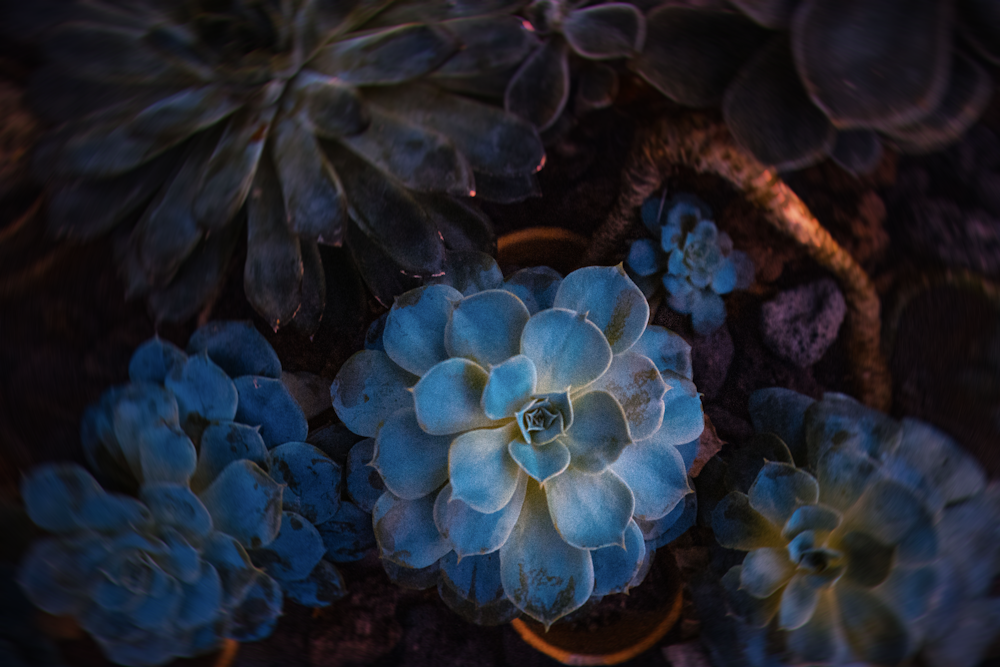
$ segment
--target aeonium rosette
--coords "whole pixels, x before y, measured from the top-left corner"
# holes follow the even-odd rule
[[[387,490],[374,505],[373,522],[382,557],[393,564],[416,569],[486,556],[497,567],[503,595],[519,610],[547,625],[583,605],[591,596],[626,590],[638,573],[647,551],[640,525],[667,516],[690,491],[685,466],[677,446],[697,439],[704,427],[700,399],[690,378],[690,349],[681,338],[661,327],[647,327],[648,304],[620,267],[587,267],[561,278],[549,269],[525,269],[504,281],[493,263],[473,286],[427,285],[400,295],[387,317],[380,347],[358,352],[343,365],[331,388],[334,407],[349,429],[374,439],[372,466],[378,470]]]

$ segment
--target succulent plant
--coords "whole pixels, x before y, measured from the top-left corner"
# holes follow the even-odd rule
[[[689,485],[679,446],[696,440],[704,427],[699,396],[690,378],[690,347],[674,333],[647,324],[649,306],[620,266],[583,268],[563,278],[549,268],[525,269],[504,280],[492,258],[468,259],[465,280],[425,286],[400,295],[387,315],[380,342],[352,356],[339,371],[330,390],[337,414],[353,432],[374,439],[372,463],[387,489],[373,504],[374,531],[387,569],[408,570],[414,578],[440,567],[454,606],[512,605],[547,626],[592,598],[632,586],[646,555],[646,539],[639,522],[658,537],[683,513]]]
[[[280,592],[275,581],[252,565],[238,540],[214,529],[224,515],[212,514],[187,486],[170,482],[152,482],[143,486],[140,499],[106,492],[79,464],[47,464],[28,473],[22,484],[22,493],[30,519],[53,535],[34,543],[25,556],[17,578],[32,603],[48,613],[73,616],[95,638],[111,661],[130,666],[161,665],[179,657],[193,656],[217,649],[225,636],[253,640],[268,635],[280,610]],[[227,518],[238,520],[239,505],[234,503],[225,508]]]
[[[754,267],[746,253],[733,250],[732,240],[726,232],[720,232],[712,221],[710,209],[700,200],[690,195],[678,195],[665,203],[665,194],[648,198],[641,208],[642,220],[657,241],[641,238],[632,243],[626,263],[629,273],[647,296],[651,297],[661,284],[666,290],[670,307],[680,313],[692,315],[693,328],[699,335],[707,335],[724,324],[726,312],[721,296],[737,289],[746,289],[753,281]]]
[[[957,3],[944,1],[870,0],[845,4],[830,0],[732,0],[741,13],[662,5],[647,15],[648,32],[645,51],[632,62],[635,71],[668,97],[688,107],[721,107],[727,124],[737,141],[761,161],[780,169],[798,169],[830,156],[850,172],[868,172],[878,164],[884,143],[905,152],[931,152],[959,138],[980,116],[990,101],[994,80],[980,62],[1000,63],[1000,14],[991,0],[968,0]]]
[[[90,1],[5,5],[4,28],[18,39],[37,39],[44,64],[29,83],[35,110],[55,126],[39,144],[33,163],[49,185],[49,230],[59,236],[86,240],[122,224],[134,225],[119,255],[129,295],[146,294],[157,320],[186,320],[217,289],[246,219],[248,244],[243,284],[250,303],[274,328],[291,322],[310,334],[318,326],[327,293],[320,247],[346,245],[350,253],[322,251],[339,262],[353,261],[376,296],[387,303],[415,279],[441,273],[448,250],[491,249],[492,227],[469,197],[508,200],[533,195],[544,152],[535,128],[510,113],[447,90],[516,66],[538,42],[509,12],[521,3],[508,1],[442,3],[381,0],[190,0],[179,3]]]
[[[747,481],[720,501],[712,513],[712,527],[721,546],[750,552],[722,578],[734,610],[751,626],[782,632],[791,664],[844,664],[858,662],[894,665],[910,658],[938,633],[936,616],[955,621],[966,592],[954,585],[954,560],[947,559],[944,538],[965,541],[977,533],[987,542],[990,533],[965,518],[980,509],[986,485],[984,471],[947,436],[924,423],[908,419],[898,422],[841,394],[826,394],[819,402],[786,389],[766,389],[751,395],[750,411],[758,436],[748,447],[756,451],[757,466],[746,466],[753,453],[744,458],[733,476]],[[992,573],[997,566],[996,548],[979,566]],[[963,659],[985,646],[958,648]],[[964,557],[972,563],[979,559],[968,552]],[[1000,627],[993,625],[986,645]],[[973,576],[981,590],[983,577]]]
[[[542,131],[552,127],[561,116],[569,101],[571,89],[576,89],[574,109],[577,113],[609,106],[617,95],[618,75],[605,61],[632,57],[642,50],[645,37],[645,18],[635,6],[624,2],[599,3],[575,0],[534,0],[525,10],[526,19],[532,30],[542,38],[541,44],[526,58],[509,82],[505,92],[505,108],[531,122]],[[578,79],[574,87],[570,74],[575,74]]]
[[[283,383],[280,361],[263,336],[247,322],[210,323],[193,333],[186,352],[156,337],[138,348],[129,363],[130,384],[107,391],[83,416],[83,452],[92,468],[125,488],[138,487],[140,495],[153,484],[168,483],[180,486],[203,502],[216,530],[233,538],[250,562],[268,574],[275,584],[277,610],[281,608],[282,596],[312,608],[326,606],[344,594],[343,578],[333,562],[358,558],[356,541],[363,541],[365,524],[352,503],[341,503],[342,467],[321,449],[306,442],[308,427],[305,416]],[[327,557],[328,544],[337,544],[337,553]]]

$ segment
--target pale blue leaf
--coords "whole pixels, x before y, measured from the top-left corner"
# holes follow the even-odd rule
[[[946,505],[980,494],[986,487],[987,479],[982,466],[953,439],[929,424],[905,417],[902,421],[902,434],[900,443],[894,457],[905,462],[919,473]]]
[[[626,446],[618,458],[610,467],[630,488],[635,499],[634,516],[649,521],[663,517],[674,509],[691,491],[684,462],[678,449],[665,438],[660,437],[662,429],[651,437]]]
[[[531,359],[536,368],[537,378],[536,392],[543,393],[565,391],[569,388],[578,389],[592,382],[606,371],[612,360],[612,351],[606,339],[596,325],[573,311],[553,308],[533,315],[524,328],[521,339],[521,353]]]
[[[483,514],[474,510],[461,500],[453,497],[451,484],[446,485],[437,496],[434,507],[434,520],[439,531],[449,542],[456,554],[460,557],[488,554],[497,550],[505,543],[519,517],[527,483],[527,477],[522,475],[512,498],[505,507],[491,514]]]
[[[704,415],[700,396],[694,383],[684,377],[666,370],[661,372],[661,376],[668,388],[663,397],[664,405],[664,415],[659,437],[669,441],[676,446],[698,439],[704,429]]]
[[[503,275],[495,259],[489,254],[478,251],[456,251],[447,253],[444,267],[444,275],[431,278],[428,282],[447,285],[457,290],[464,296],[470,296],[482,291],[501,288],[503,281]]]
[[[417,419],[421,428],[431,435],[447,435],[495,425],[485,414],[481,405],[482,394],[488,379],[488,374],[482,367],[464,358],[452,358],[437,364],[421,378],[413,388],[413,398]]]
[[[784,537],[791,539],[800,533],[807,530],[822,531],[832,531],[839,526],[841,519],[840,513],[833,509],[822,505],[807,504],[797,508],[790,517],[784,526],[782,533]]]
[[[529,481],[520,517],[507,541],[500,549],[501,578],[506,595],[520,610],[547,626],[583,605],[590,597],[594,588],[594,571],[590,552],[567,544],[556,530],[549,513],[545,493],[535,481]]]
[[[382,342],[389,357],[405,370],[417,375],[423,375],[433,366],[449,357],[445,347],[445,329],[455,305],[462,299],[462,294],[448,285],[427,285],[407,292],[397,297],[388,314],[382,336]]]
[[[825,663],[832,662],[841,654],[846,652],[843,638],[837,627],[838,623],[836,608],[831,590],[820,591],[817,605],[811,617],[805,624],[789,633],[788,638],[789,647],[800,660]]]
[[[347,591],[343,577],[337,568],[331,563],[325,560],[321,560],[306,578],[294,581],[282,581],[282,588],[286,597],[301,605],[314,608],[326,607],[345,596]]]
[[[197,492],[207,487],[225,467],[234,461],[242,459],[250,460],[266,471],[271,467],[267,448],[259,432],[259,428],[233,422],[223,422],[208,425],[202,433],[200,444],[197,467],[191,479],[191,487]]]
[[[808,458],[810,462],[818,461],[825,452],[835,446],[842,449],[849,446],[861,453],[880,460],[895,450],[901,439],[902,428],[900,424],[883,413],[863,405],[851,397],[835,393],[826,393],[821,400],[814,403],[807,411],[805,432]]]
[[[109,533],[139,529],[148,526],[153,518],[148,508],[142,503],[133,498],[124,495],[103,493],[88,499],[81,505],[73,509],[80,528],[87,530]]]
[[[211,514],[215,528],[234,537],[247,548],[259,548],[269,543],[277,536],[281,522],[281,502],[283,487],[272,479],[255,464],[247,460],[240,460],[232,463],[223,470],[212,484],[198,496]]]
[[[202,558],[212,565],[219,574],[223,590],[223,607],[230,609],[242,601],[259,572],[253,565],[243,546],[234,537],[214,530],[202,544]]]
[[[937,548],[933,519],[918,497],[908,488],[894,481],[880,480],[873,483],[863,494],[845,520],[845,529],[855,529],[877,537],[883,544],[900,546],[899,558],[904,557],[904,540],[914,539],[917,544],[905,544],[915,552],[906,555],[914,557],[905,559],[910,562],[920,562],[919,555],[930,559],[936,554]],[[921,541],[929,542],[924,549],[918,549]]]
[[[694,299],[691,311],[692,317],[692,326],[697,334],[705,336],[722,326],[726,318],[725,304],[719,295],[707,289],[702,289],[694,292]]]
[[[755,598],[741,589],[740,584],[742,565],[736,565],[728,570],[720,582],[726,594],[727,601],[735,616],[747,623],[752,628],[762,628],[768,625],[772,618],[777,614],[781,599],[780,593],[763,600]]]
[[[763,547],[784,547],[786,542],[780,535],[779,529],[753,508],[745,494],[734,491],[725,496],[716,506],[712,513],[712,529],[719,544],[726,548],[747,551]]]
[[[415,410],[411,408],[403,408],[388,418],[377,434],[371,466],[381,475],[385,487],[401,498],[412,500],[425,496],[441,486],[448,478],[448,451],[453,437],[430,435],[420,428]]]
[[[484,291],[464,298],[455,307],[445,329],[445,348],[452,357],[465,357],[486,368],[501,363],[518,353],[522,331],[530,316],[525,304],[514,295],[501,289]]]
[[[836,587],[836,598],[840,613],[840,620],[848,642],[857,657],[866,662],[880,664],[897,664],[910,653],[910,638],[904,623],[880,598],[871,592],[848,584],[841,584]]]
[[[634,441],[649,437],[659,430],[663,422],[664,406],[663,397],[667,390],[667,386],[662,379],[658,370],[649,358],[630,350],[623,353],[615,355],[608,370],[591,385],[590,389],[607,391],[615,398],[624,411],[628,427],[629,437]]]
[[[787,463],[767,462],[759,472],[748,494],[751,506],[777,526],[783,527],[798,506],[815,504],[819,497],[819,486],[815,478]]]
[[[670,308],[679,313],[684,314],[688,314],[692,312],[696,291],[686,277],[679,277],[668,273],[663,275],[662,282],[668,294],[667,302]],[[680,251],[673,251],[671,258],[678,255]]]
[[[202,326],[194,332],[188,342],[187,350],[190,355],[206,350],[209,357],[232,378],[247,375],[261,376],[279,379],[281,375],[281,364],[273,349],[261,333],[248,321],[228,321],[224,322],[210,322]]]
[[[373,460],[375,442],[373,438],[367,438],[353,445],[348,455],[346,475],[346,485],[347,493],[351,500],[366,512],[370,513],[375,503],[385,490],[385,485],[377,470],[368,464]]]
[[[342,473],[341,467],[318,448],[303,442],[290,442],[271,449],[271,476],[276,482],[286,485],[285,493],[291,492],[298,498],[298,506],[294,511],[312,523],[322,523],[333,517],[339,508]]]
[[[601,330],[614,353],[618,354],[628,349],[641,337],[649,318],[649,307],[642,292],[627,276],[622,266],[612,267],[587,267],[570,273],[562,282],[554,302],[554,308],[564,308],[582,313]]]
[[[237,391],[230,377],[203,352],[188,358],[183,365],[175,365],[164,381],[165,386],[173,393],[178,404],[180,424],[187,424],[190,415],[194,414],[206,421],[228,421],[235,417],[237,406]]]
[[[624,546],[624,533],[631,520],[634,507],[634,499],[627,485],[611,469],[595,474],[582,472],[572,466],[564,472],[550,479],[544,487],[551,518],[558,532],[568,544],[583,549],[595,549],[612,545]]]
[[[252,562],[280,582],[300,580],[308,576],[326,552],[326,548],[318,531],[310,522],[300,515],[289,511],[282,511],[280,529],[275,539],[263,547],[248,552]]]
[[[141,435],[138,444],[140,463],[137,476],[143,483],[168,482],[187,484],[197,466],[197,453],[193,443],[187,435],[177,427],[160,424],[148,427]]]
[[[805,438],[805,411],[815,402],[812,398],[788,389],[776,387],[757,390],[750,395],[748,407],[754,428],[757,433],[774,433],[787,445],[796,463],[804,466],[807,462]]]
[[[235,379],[235,383],[239,396],[239,402],[234,420],[252,426],[260,426],[260,434],[266,446],[271,449],[278,445],[291,441],[304,442],[308,432],[308,424],[303,412],[280,379],[246,375]]]
[[[557,292],[562,280],[562,276],[552,268],[544,267],[531,267],[519,270],[505,280],[502,288],[516,295],[525,305],[531,315],[552,307]]]
[[[373,512],[373,521],[376,538],[383,556],[396,564],[409,568],[420,569],[430,566],[452,549],[447,540],[440,534],[434,522],[433,511],[435,496],[431,494],[416,500],[403,500],[387,491],[378,501]]]
[[[678,503],[667,515],[651,522],[636,520],[642,530],[649,549],[656,549],[665,546],[682,535],[696,523],[698,509],[697,495],[693,492],[686,495],[682,502]]]
[[[138,347],[133,354],[129,363],[129,379],[134,382],[144,381],[161,384],[175,366],[184,364],[188,356],[172,343],[162,340],[158,337],[154,337]]]
[[[158,532],[158,536],[162,542],[166,551],[164,554],[154,556],[154,560],[163,570],[167,575],[184,583],[193,583],[200,576],[201,562],[199,551],[186,539],[181,532],[171,527],[161,527]]]
[[[259,573],[240,604],[232,612],[227,630],[227,637],[241,642],[258,641],[269,636],[274,629],[282,609],[283,598],[280,584],[264,573]]]
[[[555,476],[565,471],[570,464],[571,458],[570,450],[559,439],[544,445],[527,444],[520,437],[510,441],[507,452],[523,472],[538,482],[543,484]]]
[[[69,532],[79,528],[74,509],[81,507],[88,500],[105,494],[99,483],[82,467],[76,464],[66,463],[63,464],[47,464],[34,469],[21,481],[21,493],[29,517],[39,527],[51,532]]]
[[[185,630],[192,629],[211,622],[220,614],[223,597],[223,589],[221,579],[215,568],[207,562],[201,562],[199,576],[194,582],[182,584],[182,602],[174,621],[178,628]]]
[[[752,551],[744,558],[741,576],[741,588],[754,597],[762,599],[770,597],[790,580],[795,572],[796,567],[789,558],[786,550],[781,548],[764,547]]]
[[[573,426],[559,441],[566,445],[571,455],[572,466],[582,471],[596,473],[604,470],[617,460],[624,448],[631,443],[626,419],[621,407],[612,395],[604,391],[591,391],[574,399],[574,419]]]
[[[663,253],[651,239],[639,238],[631,244],[625,264],[638,276],[651,276],[662,270]]]
[[[817,607],[819,591],[809,582],[805,573],[797,572],[789,581],[782,594],[778,615],[779,627],[785,630],[793,630],[801,627],[809,621]]]
[[[630,521],[626,529],[624,549],[619,545],[608,546],[591,551],[595,581],[593,597],[601,597],[610,594],[627,592],[643,563],[646,551],[642,533],[635,521]]]
[[[376,546],[371,513],[350,502],[342,501],[336,515],[330,520],[316,526],[326,549],[326,558],[334,562],[352,562],[362,559],[368,551]]]
[[[817,464],[817,478],[820,489],[820,502],[844,513],[856,502],[870,482],[871,477],[875,472],[875,466],[872,461],[862,454],[845,449],[831,449],[821,456]]]
[[[491,419],[500,419],[513,416],[516,411],[527,403],[534,392],[536,384],[536,371],[533,362],[525,355],[516,355],[492,367],[481,400],[484,413]]]
[[[660,372],[669,371],[689,380],[693,379],[691,355],[691,346],[679,335],[661,326],[649,325],[645,330],[640,338],[629,351],[649,357]]]
[[[373,350],[363,350],[350,357],[339,370],[331,386],[331,395],[334,408],[338,416],[352,432],[367,437],[374,437],[382,423],[392,414],[401,408],[411,406],[413,398],[408,388],[413,386],[419,378],[407,372],[394,363],[386,353]]]
[[[113,433],[130,470],[134,476],[140,477],[142,472],[141,443],[151,429],[161,426],[166,428],[179,426],[177,403],[171,392],[159,385],[143,382],[128,385],[115,392],[112,416]]]
[[[480,429],[461,434],[452,441],[449,454],[449,474],[453,496],[463,501],[476,511],[488,514],[498,511],[508,504],[516,490],[521,473],[517,463],[508,454],[508,445],[518,437],[518,426],[512,422],[498,429]]]
[[[727,257],[711,276],[711,289],[717,294],[722,295],[730,293],[735,289],[737,282],[737,269],[735,263]]]
[[[479,625],[499,625],[513,620],[520,612],[508,599],[503,588],[501,577],[500,554],[496,552],[480,556],[466,556],[460,559],[452,552],[440,560],[440,578],[438,584],[439,595],[446,604],[462,617]]]

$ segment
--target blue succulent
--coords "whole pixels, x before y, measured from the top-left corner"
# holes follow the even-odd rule
[[[793,662],[840,664],[856,661],[898,665],[940,636],[941,620],[960,618],[966,593],[955,585],[955,558],[948,559],[944,538],[958,544],[975,538],[986,542],[996,530],[968,519],[993,502],[983,495],[986,488],[984,471],[954,441],[930,426],[914,420],[896,421],[841,394],[826,394],[819,402],[786,389],[767,389],[751,395],[750,412],[757,432],[774,434],[759,471],[749,489],[732,491],[712,512],[713,529],[721,546],[750,552],[722,578],[735,610],[751,626],[781,630]],[[995,547],[970,579],[984,609],[982,589],[1000,564]],[[952,648],[951,655],[973,663],[984,644]],[[1000,617],[994,617],[987,636],[996,637]],[[967,553],[964,559],[975,563],[976,556]]]
[[[281,593],[274,580],[253,566],[238,540],[217,530],[207,506],[185,485],[161,481],[144,486],[139,498],[107,493],[87,471],[75,464],[50,464],[34,469],[22,482],[22,493],[30,519],[52,535],[31,545],[18,573],[19,582],[32,603],[48,613],[74,616],[114,663],[133,666],[158,665],[216,649],[224,637],[257,638],[268,635],[281,606]]]
[[[659,279],[666,290],[670,307],[683,314],[691,314],[693,329],[704,336],[720,327],[725,321],[725,306],[721,297],[737,289],[746,289],[753,281],[754,269],[751,261],[745,253],[733,250],[732,239],[712,222],[710,209],[697,198],[689,195],[678,195],[666,203],[662,197],[651,197],[641,207],[642,220],[658,242],[646,238],[634,241],[625,264],[648,298],[657,290]]]
[[[348,359],[330,388],[335,410],[350,430],[371,439],[372,462],[386,488],[373,504],[375,535],[389,572],[440,570],[445,599],[477,609],[505,604],[548,625],[593,597],[626,590],[635,580],[655,541],[686,516],[690,489],[680,446],[695,442],[703,429],[701,402],[690,377],[690,348],[681,338],[661,327],[647,327],[648,307],[642,294],[620,267],[588,267],[562,278],[550,269],[525,269],[504,280],[494,262],[480,258],[449,284],[431,284],[400,295],[387,316],[380,342]]]

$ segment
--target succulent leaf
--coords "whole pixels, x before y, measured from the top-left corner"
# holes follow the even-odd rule
[[[407,568],[419,569],[432,565],[452,549],[447,540],[438,532],[433,518],[434,496],[428,495],[416,500],[403,500],[387,491],[377,502],[373,512],[373,522],[376,535],[383,557]]]
[[[451,439],[445,436],[430,435],[421,429],[414,408],[403,408],[388,418],[378,432],[375,442],[374,453],[370,463],[382,478],[387,489],[400,498],[415,500],[439,488],[448,479],[448,452]]]
[[[229,464],[199,497],[209,511],[216,529],[233,536],[246,548],[257,548],[267,545],[277,536],[281,522],[281,500],[283,487],[272,479],[253,462],[243,459]]]

